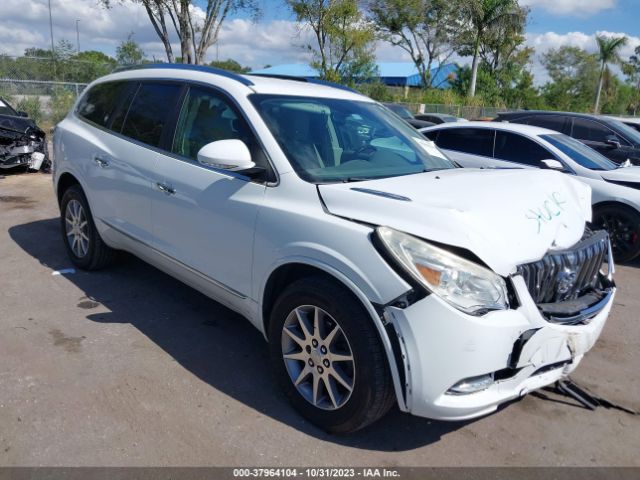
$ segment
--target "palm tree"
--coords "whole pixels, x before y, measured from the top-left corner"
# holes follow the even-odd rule
[[[472,74],[471,82],[469,90],[469,97],[475,96],[476,87],[479,62],[479,57],[480,47],[484,39],[487,32],[494,27],[512,27],[516,29],[526,16],[526,10],[520,7],[517,0],[472,0],[467,3],[466,10],[466,19],[471,31],[473,38],[473,51]]]
[[[601,35],[597,35],[596,38],[599,50],[599,59],[601,63],[600,75],[594,109],[594,113],[598,115],[600,108],[601,94],[602,92],[605,74],[605,71],[608,67],[608,63],[619,63],[621,60],[619,56],[619,49],[626,44],[628,40],[626,36],[618,37],[608,37]]]

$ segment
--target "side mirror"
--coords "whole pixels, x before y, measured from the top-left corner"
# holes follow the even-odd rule
[[[565,169],[564,165],[559,161],[554,159],[548,159],[544,160],[541,160],[540,164],[540,168],[558,171],[564,171]]]
[[[19,117],[25,117],[25,118],[29,116],[27,112],[23,111],[18,111],[17,113]]]
[[[234,139],[215,141],[207,144],[200,149],[197,155],[198,162],[203,165],[208,167],[236,172],[240,172],[251,169],[255,167],[255,163],[252,161],[250,151],[243,141]]]
[[[612,135],[606,137],[605,143],[613,149],[619,149],[621,148],[621,144],[619,140],[616,136]]]

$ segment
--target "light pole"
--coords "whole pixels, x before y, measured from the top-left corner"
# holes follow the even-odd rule
[[[78,19],[76,19],[76,25],[77,43],[77,52],[79,55],[80,51],[80,47],[79,30],[79,24],[80,20]]]
[[[53,35],[52,13],[51,8],[51,0],[48,0],[49,16],[50,29],[51,47],[51,54],[53,65],[53,70],[54,78],[56,75],[56,70],[55,53]]]
[[[51,0],[48,0],[49,17],[50,29],[51,50],[52,57],[54,54],[54,43],[53,34],[52,17],[51,4]]]

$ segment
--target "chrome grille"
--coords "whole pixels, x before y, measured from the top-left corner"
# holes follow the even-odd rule
[[[570,249],[548,253],[544,258],[539,261],[519,266],[517,271],[523,278],[532,297],[537,304],[546,304],[574,300],[596,287],[598,280],[598,271],[607,257],[609,249],[608,233],[602,230],[594,232],[587,230],[582,240]]]

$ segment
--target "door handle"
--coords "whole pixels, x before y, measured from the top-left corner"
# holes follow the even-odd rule
[[[175,189],[174,189],[168,185],[158,182],[157,181],[156,185],[160,191],[161,191],[168,195],[174,195],[175,193]]]
[[[98,166],[102,168],[106,168],[109,166],[109,162],[107,158],[107,157],[104,156],[99,154],[95,154],[93,158],[94,161]]]

